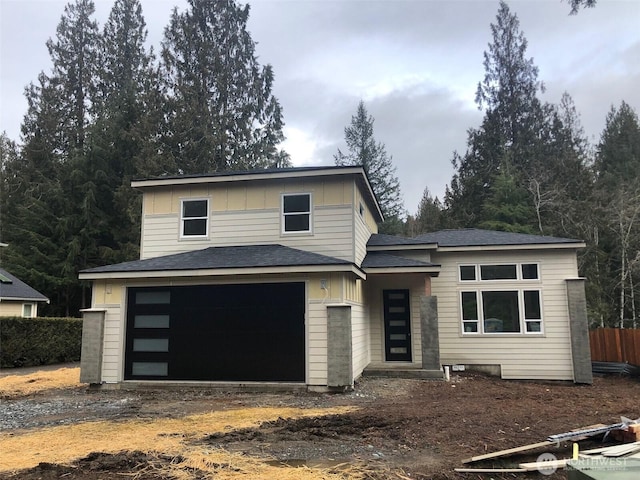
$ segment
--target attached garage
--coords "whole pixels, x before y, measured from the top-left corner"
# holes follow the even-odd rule
[[[305,283],[255,283],[246,284],[155,287],[129,287],[127,293],[127,302],[124,380],[209,381],[250,382],[305,382]]]

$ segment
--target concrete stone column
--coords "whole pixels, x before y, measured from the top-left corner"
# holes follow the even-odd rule
[[[352,333],[351,310],[351,306],[327,306],[327,387],[352,387],[354,382],[352,362]]]
[[[422,351],[422,368],[428,370],[441,370],[439,351],[438,316],[437,307],[437,297],[433,296],[422,296],[420,300],[421,339]]]
[[[569,321],[574,379],[574,383],[579,383],[592,384],[593,378],[591,360],[585,288],[585,279],[582,278],[566,279],[569,316]]]
[[[97,384],[101,383],[104,329],[105,318],[106,310],[101,310],[88,309],[82,311],[83,317],[80,383],[84,383]]]

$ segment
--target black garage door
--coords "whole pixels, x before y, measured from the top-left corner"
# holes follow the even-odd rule
[[[303,282],[275,284],[213,285],[155,288],[128,288],[128,301],[125,364],[125,379],[147,380],[261,381],[280,381],[301,382],[305,381],[305,331],[304,327],[305,299]]]

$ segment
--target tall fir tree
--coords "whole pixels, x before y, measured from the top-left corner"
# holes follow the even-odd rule
[[[174,9],[162,46],[162,66],[169,96],[169,120],[167,141],[181,173],[199,173],[279,166],[287,161],[286,156],[277,147],[284,139],[281,107],[272,92],[274,77],[271,65],[259,66],[255,52],[255,44],[247,28],[249,5],[241,6],[234,0],[189,0],[189,8],[181,13]]]
[[[363,167],[370,181],[386,221],[380,227],[380,231],[384,233],[400,233],[402,229],[401,221],[404,211],[399,181],[392,161],[392,157],[387,154],[385,145],[375,139],[373,130],[374,120],[368,113],[363,101],[359,101],[356,114],[352,116],[350,124],[344,130],[346,143],[348,150],[345,154],[339,148],[334,157],[335,165],[359,165]]]

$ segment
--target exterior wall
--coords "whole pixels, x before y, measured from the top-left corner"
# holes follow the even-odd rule
[[[170,278],[149,280],[106,281],[102,280],[93,282],[93,292],[92,309],[105,309],[102,367],[102,383],[117,383],[123,381],[126,321],[126,288],[132,286],[226,284],[234,283],[302,281],[306,283],[307,299],[306,326],[306,352],[307,384],[311,386],[327,386],[327,304],[344,304],[347,281],[342,273],[320,274],[321,273],[288,277],[277,275],[243,275],[218,278]],[[351,288],[352,295],[361,295],[362,282],[356,282],[360,286]],[[361,314],[353,323],[359,326],[353,328],[360,329],[364,318]],[[367,347],[358,343],[358,358],[362,358],[362,349]],[[364,368],[360,359],[357,368]]]
[[[420,312],[421,308],[421,297],[424,296],[425,274],[407,274],[405,275],[369,275],[366,287],[366,293],[369,306],[369,314],[371,327],[370,336],[370,357],[371,363],[385,363],[383,303],[382,291],[386,289],[408,289],[410,294],[411,336],[412,364],[422,365],[421,334]]]
[[[23,313],[23,302],[8,301],[6,300],[1,302],[0,303],[0,316],[22,317]]]
[[[144,193],[143,202],[141,253],[142,259],[218,246],[275,243],[353,261],[354,257],[354,214],[353,205],[356,188],[353,180],[340,178],[321,180],[264,181],[259,183],[215,184],[194,187],[184,186],[152,189]],[[313,225],[311,234],[281,234],[281,194],[296,192],[312,194],[313,206],[312,215]],[[204,239],[180,239],[180,200],[186,198],[208,198],[210,202],[209,238]],[[360,232],[360,237],[367,236]]]
[[[367,203],[363,198],[360,190],[356,188],[353,205],[354,225],[354,256],[356,264],[360,266],[367,252],[366,247],[367,243],[371,235],[378,232],[377,225],[371,211],[367,205]],[[363,208],[362,215],[360,211],[361,204]]]
[[[353,277],[345,277],[345,289],[344,302],[351,306],[351,325],[353,378],[356,379],[360,376],[365,368],[370,362],[370,329],[369,310],[368,306],[365,302],[365,294],[364,281]]]
[[[432,280],[432,294],[438,298],[439,331],[441,360],[443,364],[500,365],[502,377],[508,379],[537,379],[564,380],[573,378],[568,311],[565,279],[578,277],[575,250],[540,250],[535,251],[461,252],[441,252],[432,254],[432,262],[442,264],[440,275]],[[458,277],[458,265],[463,264],[487,263],[491,264],[508,263],[538,263],[540,281],[518,281],[518,289],[527,286],[541,290],[541,304],[544,334],[526,334],[462,335],[461,319],[460,291],[472,289],[481,284],[460,284]],[[501,282],[498,287],[508,289],[509,282]],[[483,283],[482,288],[491,288]]]

